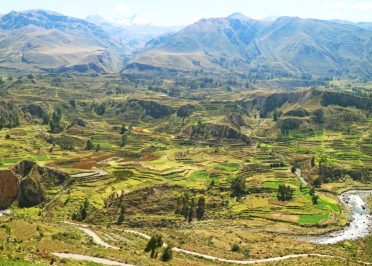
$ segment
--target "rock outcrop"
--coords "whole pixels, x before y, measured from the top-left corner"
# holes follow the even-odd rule
[[[38,205],[46,200],[45,194],[47,189],[62,185],[69,177],[69,175],[63,172],[53,169],[38,166],[35,162],[27,161],[23,161],[14,166],[13,170],[0,171],[0,209],[8,208],[13,202],[17,200],[20,207],[29,207]]]
[[[5,128],[13,128],[19,126],[19,116],[18,116],[20,112],[19,108],[14,104],[10,102],[6,101],[0,101],[0,129]]]
[[[234,128],[227,125],[221,124],[217,124],[207,123],[205,124],[200,124],[191,126],[187,128],[183,131],[184,134],[189,135],[191,140],[204,139],[222,139],[242,141],[246,144],[250,144],[251,141],[247,135],[243,134],[238,130]]]
[[[138,120],[138,116],[139,117],[143,118],[147,116],[155,119],[159,119],[167,117],[173,114],[176,110],[172,107],[165,105],[159,103],[154,101],[149,100],[145,100],[131,99],[127,103],[123,103],[119,104],[116,108],[117,108],[116,113],[119,114],[124,114],[125,118],[129,120]]]
[[[226,115],[224,119],[228,124],[240,130],[240,127],[247,126],[247,125],[242,115],[238,114],[233,114],[235,115]]]
[[[17,198],[19,193],[20,185],[20,179],[10,170],[2,170],[4,171],[0,171],[0,210],[8,208]]]

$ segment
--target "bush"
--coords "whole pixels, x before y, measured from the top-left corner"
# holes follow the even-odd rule
[[[169,245],[165,247],[161,256],[161,260],[165,262],[171,260],[173,255],[172,247]]]
[[[231,247],[231,251],[235,252],[239,252],[240,250],[240,246],[238,244],[234,243]]]
[[[283,185],[279,185],[279,189],[277,195],[278,200],[283,201],[288,201],[292,199],[293,197],[293,189],[289,186]]]

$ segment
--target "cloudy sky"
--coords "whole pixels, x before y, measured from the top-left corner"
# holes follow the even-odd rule
[[[285,16],[297,16],[305,18],[334,19],[340,19],[349,20],[357,22],[362,21],[372,22],[372,0],[257,0],[0,0],[0,14],[4,14],[14,10],[19,11],[29,9],[47,9],[56,11],[71,16],[83,18],[89,15],[97,14],[106,18],[113,19],[118,19],[129,18],[135,16],[135,22],[139,24],[144,23],[148,23],[167,26],[174,25],[186,25],[194,22],[202,18],[227,16],[235,12],[240,12],[252,18],[260,19],[268,17]]]

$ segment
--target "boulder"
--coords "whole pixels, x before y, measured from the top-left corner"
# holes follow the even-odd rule
[[[17,198],[19,193],[20,185],[20,180],[12,171],[8,170],[2,170],[4,171],[0,171],[0,210],[8,208]]]

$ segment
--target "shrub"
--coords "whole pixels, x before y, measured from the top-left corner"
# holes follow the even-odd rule
[[[236,243],[234,243],[231,247],[231,251],[235,252],[239,252],[240,250],[240,246]]]
[[[171,260],[173,255],[172,247],[169,245],[168,245],[164,248],[163,252],[161,256],[161,260],[165,262]]]

